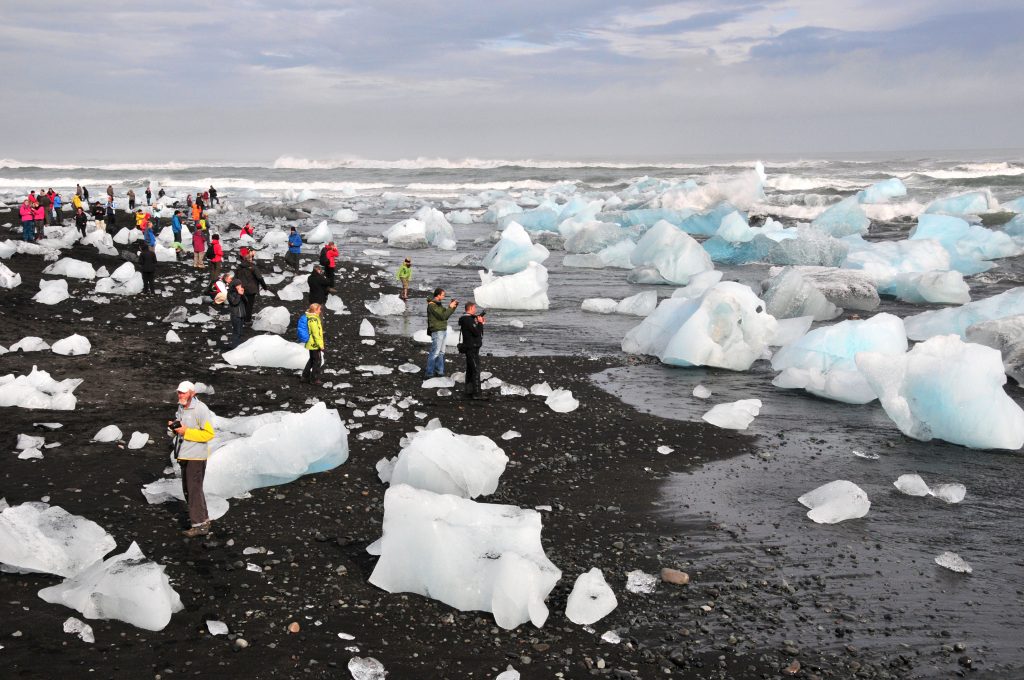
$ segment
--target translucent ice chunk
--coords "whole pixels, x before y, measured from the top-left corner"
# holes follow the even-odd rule
[[[310,355],[301,343],[291,342],[277,335],[258,335],[247,340],[234,349],[223,353],[224,360],[231,365],[240,366],[252,366],[273,367],[291,369],[303,369]]]
[[[830,207],[812,221],[811,227],[836,237],[841,237],[853,234],[867,233],[871,221],[864,212],[859,203],[858,196],[854,195],[843,200]]]
[[[133,433],[127,446],[128,449],[141,449],[149,442],[149,434],[138,432],[133,432]]]
[[[699,383],[692,391],[692,395],[697,398],[706,399],[710,397],[712,393],[710,389],[705,386]]]
[[[652,575],[639,570],[634,570],[627,573],[627,579],[626,588],[628,592],[639,594],[645,594],[653,592],[657,586],[658,578]]]
[[[966,215],[973,215],[986,212],[997,204],[988,190],[981,191],[973,191],[941,198],[934,200],[926,206],[925,212],[931,214]]]
[[[667,282],[682,285],[687,284],[692,276],[713,269],[712,259],[696,240],[667,221],[659,221],[645,233],[638,242],[630,257],[632,264],[637,267],[651,267]]]
[[[898,178],[893,177],[876,183],[872,185],[858,194],[858,198],[861,203],[874,204],[887,202],[892,198],[906,196],[907,189],[903,181]]]
[[[65,257],[46,267],[42,272],[45,274],[75,278],[88,279],[90,280],[96,278],[96,273],[92,264],[84,261]]]
[[[457,434],[446,428],[418,431],[409,436],[407,444],[403,447],[398,456],[390,461],[391,472],[389,482],[394,485],[404,484],[441,494],[450,494],[465,498],[474,498],[493,493],[508,462],[507,454],[488,437]]]
[[[94,643],[95,639],[93,630],[91,626],[74,617],[70,617],[63,623],[63,629],[65,633],[77,635],[82,641],[88,643]]]
[[[349,660],[347,667],[352,676],[353,680],[385,680],[388,673],[381,662],[374,658],[370,657],[361,657],[355,656]]]
[[[109,425],[104,427],[96,433],[92,439],[95,442],[111,442],[120,440],[122,437],[122,433],[119,427],[115,425]]]
[[[843,311],[833,304],[809,281],[805,280],[801,273],[793,268],[787,268],[778,275],[770,279],[762,295],[769,313],[777,319],[784,319],[811,315],[817,321],[830,320],[840,315]]]
[[[290,314],[287,308],[282,306],[269,306],[262,309],[255,314],[253,318],[252,329],[255,331],[264,331],[270,333],[280,334],[286,331],[290,323]]]
[[[371,323],[367,319],[363,319],[360,324],[359,331],[360,337],[375,337],[375,330]]]
[[[69,298],[68,284],[65,279],[51,281],[43,280],[39,281],[40,291],[33,296],[33,300],[41,304],[52,305],[57,304]]]
[[[523,271],[508,276],[496,277],[484,271],[480,271],[481,285],[474,289],[474,298],[478,305],[484,308],[528,310],[543,310],[549,307],[548,292],[548,273],[545,267],[535,262],[529,262]]]
[[[51,346],[51,351],[59,355],[72,356],[89,354],[91,350],[91,344],[87,337],[77,334],[73,334],[58,341]]]
[[[65,577],[72,576],[101,558],[115,547],[115,540],[99,525],[78,515],[72,515],[62,508],[44,503],[29,503],[4,507],[0,513],[0,571],[50,573]]]
[[[314,244],[321,244],[329,242],[334,238],[330,227],[327,221],[324,220],[319,223],[305,235],[304,242]]]
[[[406,309],[406,304],[398,294],[386,294],[380,293],[378,301],[365,301],[364,304],[367,310],[372,314],[379,316],[401,315],[405,313]]]
[[[915,496],[925,496],[930,495],[931,491],[929,487],[918,474],[903,474],[893,483],[896,488],[906,495]]]
[[[870,502],[867,495],[860,487],[853,483],[845,480],[837,480],[823,485],[799,497],[797,501],[810,509],[806,516],[816,523],[832,524],[865,516],[870,508]]]
[[[960,573],[965,573],[969,574],[973,572],[973,567],[956,553],[948,551],[945,551],[935,558],[935,563],[940,566],[949,570]]]
[[[954,333],[964,337],[968,328],[974,324],[1024,314],[1024,287],[1016,287],[994,296],[971,302],[961,306],[923,312],[906,318],[905,323],[908,335],[912,340],[923,340],[939,335]]]
[[[579,406],[579,401],[574,398],[571,391],[562,389],[555,389],[545,400],[545,404],[554,411],[560,413],[566,413],[576,410]]]
[[[512,220],[504,229],[499,240],[491,249],[484,258],[482,264],[486,269],[502,274],[513,274],[525,270],[529,262],[543,263],[549,256],[549,251],[545,246],[533,243],[529,235],[522,225]]]
[[[615,594],[605,580],[602,571],[597,568],[593,568],[578,577],[568,598],[566,609],[566,617],[571,621],[579,625],[590,625],[602,619],[616,608],[618,603]]]
[[[39,371],[34,365],[30,374],[18,376],[11,374],[0,376],[0,407],[13,406],[32,409],[73,410],[76,405],[76,399],[72,392],[82,383],[82,379],[67,379],[57,382],[45,371]]]
[[[734,402],[716,405],[701,417],[704,421],[721,428],[726,429],[745,430],[759,413],[762,403],[759,399],[747,399]]]

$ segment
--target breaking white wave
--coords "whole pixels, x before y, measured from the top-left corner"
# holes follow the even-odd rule
[[[841,179],[833,177],[803,177],[790,174],[781,174],[777,175],[769,175],[765,183],[765,187],[779,191],[806,191],[815,189],[830,188],[840,190],[859,189],[865,186],[862,182]]]
[[[57,164],[21,161],[3,157],[0,161],[0,169],[33,169],[56,170],[79,170],[128,171],[174,171],[214,167],[260,168],[266,166],[262,164],[229,162],[183,163],[172,161],[156,163],[95,163]]]
[[[913,171],[912,174],[938,179],[971,179],[995,176],[1017,176],[1024,175],[1024,166],[1015,165],[1007,162],[999,162],[997,163],[971,163],[958,165],[951,169],[945,170]]]

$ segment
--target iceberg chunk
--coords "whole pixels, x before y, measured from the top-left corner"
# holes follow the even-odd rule
[[[771,248],[766,258],[768,262],[779,265],[797,265],[835,267],[841,265],[847,257],[849,249],[847,244],[817,229],[807,228],[798,228],[796,236],[776,243]]]
[[[653,268],[666,282],[683,285],[687,284],[692,276],[713,269],[711,257],[696,240],[667,221],[660,221],[644,234],[637,244],[630,257],[633,266]]]
[[[304,241],[311,244],[321,244],[329,242],[333,239],[333,235],[331,229],[326,220],[323,220],[306,234]]]
[[[1024,384],[1024,315],[1018,315],[995,320],[979,322],[968,327],[965,334],[968,341],[994,348],[1000,351],[1006,373],[1020,384]]]
[[[1018,449],[1024,446],[1024,410],[1006,394],[1003,388],[1006,378],[998,351],[988,347],[964,342],[957,335],[935,336],[917,345],[903,356],[862,351],[855,359],[858,368],[879,398],[886,413],[906,436],[925,441],[936,438],[976,449]]]
[[[80,516],[71,514],[60,507],[37,502],[30,502],[0,508],[0,571],[23,573],[45,573],[68,577],[74,576],[115,548],[116,542],[109,533],[97,524]]]
[[[398,294],[386,294],[380,293],[377,301],[364,301],[364,305],[370,313],[379,316],[387,316],[404,314],[406,310],[406,304]]]
[[[964,304],[970,302],[970,288],[959,271],[902,273],[896,275],[889,287],[888,292],[896,296],[900,300],[911,303],[954,304]]]
[[[543,310],[549,308],[548,291],[548,273],[545,267],[535,262],[529,262],[524,270],[512,275],[497,277],[488,272],[480,271],[481,285],[474,289],[474,298],[478,305],[484,308],[526,310]]]
[[[854,234],[865,234],[869,232],[870,220],[861,207],[857,194],[846,198],[827,209],[811,222],[811,227],[836,237],[842,237]]]
[[[944,309],[927,311],[906,318],[905,323],[909,339],[920,341],[931,337],[953,333],[965,338],[968,327],[983,322],[1001,319],[1017,315],[1024,314],[1024,287],[1017,287],[996,295],[959,306]]]
[[[987,260],[1016,256],[1024,252],[1024,246],[1020,245],[1008,233],[989,229],[980,225],[971,225],[961,218],[945,215],[922,214],[909,237],[910,240],[931,239],[940,242],[950,255],[950,267],[964,274],[974,274],[986,270],[992,266]]]
[[[252,327],[254,331],[264,331],[270,333],[280,334],[286,331],[290,323],[290,314],[287,308],[282,306],[272,306],[263,308],[253,316],[253,322]]]
[[[759,413],[762,403],[759,399],[747,399],[734,402],[716,405],[702,416],[703,420],[717,427],[725,429],[745,430]]]
[[[96,274],[95,270],[91,264],[81,260],[65,257],[46,267],[42,272],[45,274],[90,280],[96,278]]]
[[[62,302],[70,297],[67,281],[63,279],[50,281],[40,279],[39,283],[40,291],[33,296],[33,300],[41,304],[52,305]]]
[[[830,320],[840,315],[843,311],[830,302],[811,282],[807,281],[799,271],[793,268],[787,268],[769,280],[762,295],[768,312],[777,319],[786,319],[811,315],[817,321]]]
[[[945,551],[934,559],[935,563],[940,566],[955,572],[969,574],[973,572],[973,567],[955,552]]]
[[[894,315],[883,313],[866,320],[849,320],[815,329],[779,350],[772,359],[772,369],[782,372],[773,381],[773,385],[784,388],[802,388],[814,395],[847,403],[862,404],[872,401],[876,398],[875,392],[858,369],[855,359],[859,352],[874,352],[902,356],[908,348],[907,338],[902,320]]]
[[[925,213],[932,214],[937,213],[951,215],[976,215],[987,211],[997,205],[989,190],[973,191],[937,199],[928,204],[925,209]]]
[[[380,556],[369,582],[391,593],[410,592],[436,599],[461,611],[492,611],[497,624],[507,630],[528,621],[541,628],[549,613],[544,601],[562,574],[544,553],[541,541],[541,518],[538,512],[513,506],[484,504],[450,495],[439,495],[402,484],[387,489],[384,500],[383,535],[380,542]]]
[[[893,198],[902,197],[907,195],[907,188],[903,181],[898,178],[893,177],[876,183],[872,185],[858,194],[858,199],[861,203],[872,204],[885,203]]]
[[[39,596],[45,601],[70,607],[80,612],[86,619],[117,619],[146,630],[157,631],[164,629],[173,614],[183,609],[180,597],[171,586],[162,566],[145,558],[137,544],[133,542],[125,552],[93,565],[62,583],[39,591]]]
[[[91,441],[96,442],[108,442],[119,441],[122,437],[122,433],[119,427],[115,425],[108,425],[99,430],[94,436]]]
[[[303,369],[309,357],[308,352],[303,345],[296,342],[291,342],[277,335],[260,335],[250,338],[234,349],[223,353],[224,360],[231,365],[240,366],[256,366],[292,369]]]
[[[545,404],[554,411],[560,413],[565,413],[575,411],[579,406],[579,401],[574,398],[571,391],[562,389],[555,389],[545,398]]]
[[[948,271],[952,268],[950,255],[940,242],[931,239],[921,240],[884,241],[879,242],[855,241],[848,240],[851,250],[843,265],[847,268],[861,270],[875,285],[880,293],[890,293],[898,275],[902,273],[915,273],[941,271]]]
[[[865,516],[870,508],[870,502],[866,493],[858,485],[846,480],[837,480],[821,486],[799,497],[798,502],[810,509],[806,517],[817,523],[832,524]]]
[[[839,308],[863,311],[874,311],[879,307],[880,301],[877,289],[868,276],[863,271],[819,266],[797,266],[793,267],[772,267],[768,275],[773,279],[791,270],[797,271],[804,280],[819,290],[827,301]],[[771,287],[771,280],[764,286]]]
[[[519,223],[512,221],[504,229],[499,240],[491,249],[483,259],[482,265],[486,268],[502,274],[513,274],[524,270],[530,262],[542,263],[550,256],[547,248],[540,244],[534,244],[526,230]]]
[[[574,254],[566,255],[563,259],[563,264],[568,267],[582,267],[599,268],[610,267],[626,269],[632,269],[631,255],[636,246],[634,241],[627,239],[605,248],[596,253],[586,254]]]
[[[721,282],[714,285],[697,298],[674,297],[662,300],[654,312],[627,333],[622,342],[622,351],[632,354],[648,354],[656,356],[664,363],[681,366],[712,366],[734,370],[746,370],[764,354],[777,330],[777,321],[765,311],[765,305],[748,286],[734,282]]]
[[[579,625],[591,625],[611,613],[618,606],[617,598],[605,579],[601,570],[597,568],[593,568],[578,577],[568,598],[566,609],[566,617],[571,621]]]
[[[508,462],[507,454],[488,437],[456,434],[445,427],[419,431],[411,436],[399,455],[389,461],[390,475],[384,481],[394,485],[403,484],[440,494],[452,494],[466,499],[493,494]]]
[[[82,379],[68,379],[56,381],[45,371],[39,371],[35,365],[30,374],[17,376],[11,374],[0,376],[0,407],[16,406],[29,409],[74,410],[77,401],[72,392],[82,383]]]
[[[136,271],[132,262],[126,262],[113,271],[110,276],[98,279],[93,292],[128,296],[141,293],[143,288],[143,281],[141,273]]]

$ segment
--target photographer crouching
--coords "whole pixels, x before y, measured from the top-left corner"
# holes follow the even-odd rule
[[[480,379],[480,359],[479,354],[482,347],[482,339],[485,321],[485,310],[479,310],[475,302],[465,302],[465,313],[458,321],[461,332],[461,341],[457,349],[466,356],[465,387],[464,397],[468,399],[483,400],[487,399],[482,394]]]

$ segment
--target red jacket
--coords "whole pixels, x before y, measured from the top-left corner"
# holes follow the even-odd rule
[[[221,244],[219,240],[212,241],[213,253],[213,257],[211,258],[211,262],[223,262],[223,250]]]
[[[34,213],[32,207],[28,203],[24,202],[19,206],[19,211],[20,217],[22,221],[30,221],[34,220]]]
[[[37,204],[32,208],[33,215],[35,220],[43,220],[45,217],[45,209],[41,205]]]
[[[329,262],[330,268],[335,268],[336,264],[336,260],[339,255],[339,250],[335,247],[333,248],[327,248],[326,252],[326,256]]]

